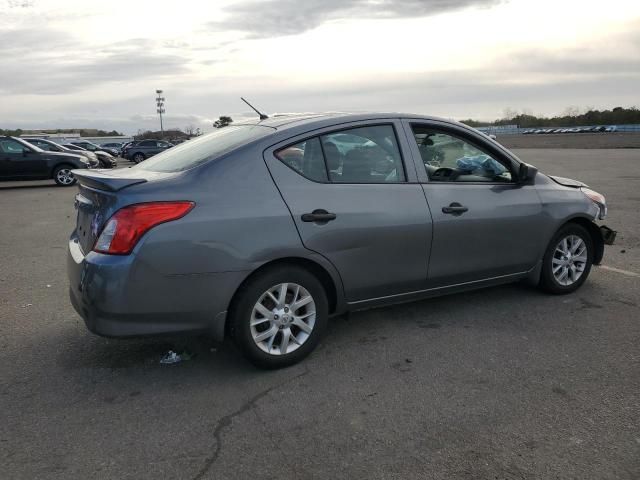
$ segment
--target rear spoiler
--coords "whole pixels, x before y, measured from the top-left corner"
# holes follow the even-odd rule
[[[118,191],[130,186],[147,182],[147,179],[138,177],[139,178],[124,176],[114,176],[102,171],[82,169],[72,170],[73,177],[77,179],[80,184],[89,187],[114,192]]]

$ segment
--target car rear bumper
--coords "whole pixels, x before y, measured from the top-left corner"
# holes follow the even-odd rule
[[[234,292],[245,276],[244,272],[229,272],[200,275],[164,275],[148,265],[141,265],[134,254],[126,256],[103,255],[94,252],[84,255],[76,238],[72,237],[69,242],[67,264],[70,300],[74,308],[83,319],[88,329],[95,334],[110,337],[124,337],[200,331],[209,333],[217,340],[223,340],[226,317],[226,310]]]

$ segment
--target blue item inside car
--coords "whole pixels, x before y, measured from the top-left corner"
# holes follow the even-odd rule
[[[466,156],[459,159],[456,161],[457,168],[463,172],[463,174],[480,174],[484,173],[496,176],[500,175],[506,172],[506,168],[497,161],[487,155],[477,155],[475,156]]]

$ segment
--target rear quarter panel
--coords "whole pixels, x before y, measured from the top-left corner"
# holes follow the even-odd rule
[[[166,200],[188,200],[196,202],[196,206],[184,219],[154,227],[139,243],[134,252],[140,261],[152,265],[163,274],[172,275],[204,274],[218,272],[241,271],[251,272],[266,262],[274,259],[291,256],[309,255],[302,245],[289,211],[276,188],[262,159],[262,151],[256,147],[237,150],[230,155],[182,174],[166,182],[151,182],[126,189],[127,203],[136,203],[161,199]]]

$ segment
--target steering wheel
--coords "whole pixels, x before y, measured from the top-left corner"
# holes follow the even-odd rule
[[[441,167],[433,172],[432,177],[433,180],[441,180],[454,181],[458,177],[459,173],[456,169],[451,168],[447,167]]]

